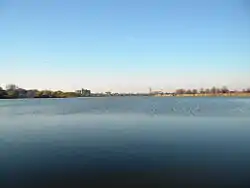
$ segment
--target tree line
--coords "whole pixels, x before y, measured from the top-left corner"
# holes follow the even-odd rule
[[[117,93],[113,94],[109,92],[99,94],[96,93],[92,94],[90,90],[86,89],[76,90],[78,91],[72,92],[55,91],[47,90],[40,90],[40,91],[35,89],[31,90],[27,90],[19,87],[13,84],[10,84],[6,86],[6,90],[1,87],[0,88],[0,99],[6,99],[27,98],[60,98],[81,97],[87,97],[91,96],[95,97],[110,96],[152,96],[154,95],[150,93],[148,94],[123,94]],[[250,95],[250,88],[239,91],[234,90],[230,90],[225,86],[221,88],[214,87],[205,89],[203,88],[199,89],[177,89],[175,92],[171,93],[167,93],[165,94],[178,95],[213,95],[228,94],[232,94],[234,93],[239,94],[243,93],[244,94]],[[162,95],[166,93],[161,93]]]
[[[82,89],[78,91],[74,92],[53,91],[49,90],[40,90],[40,91],[35,89],[31,90],[27,90],[19,87],[13,84],[10,84],[6,86],[6,90],[1,87],[0,88],[0,99],[7,99],[26,98],[61,98],[80,97],[87,97],[91,95],[91,91],[86,89]]]
[[[250,93],[250,88],[241,90],[241,91],[234,90],[230,90],[225,86],[221,88],[212,87],[211,89],[209,88],[205,88],[207,89],[201,88],[200,90],[194,89],[186,89],[188,90],[182,89],[178,89],[173,93],[176,94],[180,95],[183,94],[195,94],[193,95],[198,94],[220,94],[237,93]]]

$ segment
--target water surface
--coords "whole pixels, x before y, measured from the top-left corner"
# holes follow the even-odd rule
[[[52,99],[17,100],[0,100],[0,187],[102,187],[107,186],[112,187],[133,187],[137,186],[152,187],[249,187],[250,171],[250,98],[173,98],[135,97],[111,97],[109,98]]]

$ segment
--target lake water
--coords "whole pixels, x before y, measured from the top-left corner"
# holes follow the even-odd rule
[[[0,187],[88,187],[208,187],[250,187],[250,98],[186,98],[128,97],[108,97],[106,98],[52,99],[10,100],[0,100]]]

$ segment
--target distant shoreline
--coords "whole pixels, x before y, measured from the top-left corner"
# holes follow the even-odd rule
[[[133,97],[153,97],[170,98],[208,98],[212,97],[219,98],[250,98],[250,94],[246,95],[211,95],[176,95],[177,96],[169,95],[153,95],[143,96],[139,95],[127,96],[98,96],[80,97],[61,97],[45,98],[47,97],[41,98],[43,97],[37,98],[0,98],[0,100],[29,100],[46,99],[79,99],[96,98],[116,98]]]
[[[6,89],[0,88],[0,99],[22,99],[41,98],[39,99],[46,98],[76,98],[99,97],[131,97],[135,96],[142,97],[250,97],[250,88],[241,90],[243,91],[229,90],[225,85],[221,88],[214,87],[210,88],[205,88],[207,89],[202,88],[198,90],[196,89],[178,89],[174,92],[154,91],[150,88],[148,93],[113,93],[109,91],[104,93],[92,93],[91,90],[83,88],[79,90],[66,92],[61,91],[43,90],[31,89],[27,90],[19,87],[13,84],[6,85]]]
[[[166,94],[160,95],[162,94],[153,95],[156,97],[250,97],[250,93],[233,93],[231,94],[185,94],[169,95],[164,95]]]

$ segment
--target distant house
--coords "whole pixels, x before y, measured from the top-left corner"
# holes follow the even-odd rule
[[[111,96],[113,94],[109,91],[104,93],[108,96]]]
[[[18,92],[18,98],[26,98],[27,94],[27,91],[25,89],[19,88],[15,90]]]
[[[165,94],[161,91],[151,91],[151,93],[149,94],[154,95],[160,95]]]
[[[34,98],[35,97],[37,92],[39,91],[37,90],[28,90],[26,94],[26,97],[29,98]]]

